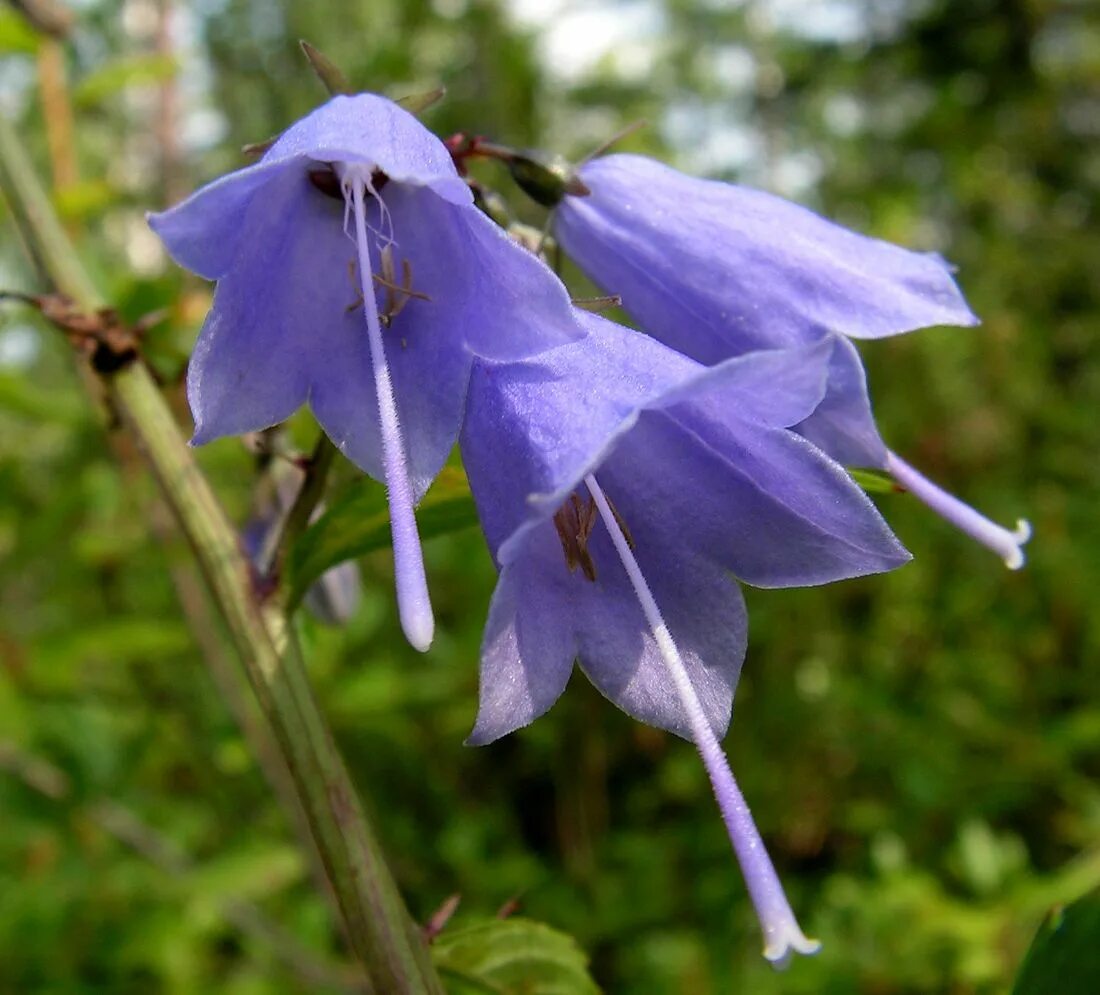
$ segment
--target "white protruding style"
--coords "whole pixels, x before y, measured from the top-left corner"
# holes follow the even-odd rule
[[[776,967],[784,967],[793,953],[812,954],[820,950],[820,943],[805,936],[798,924],[747,805],[696,693],[682,658],[622,530],[594,475],[585,476],[585,483],[611,536],[688,718],[692,737],[702,759],[764,934],[764,957]]]
[[[434,634],[434,619],[428,592],[420,540],[415,519],[413,493],[409,478],[405,452],[390,372],[386,359],[374,288],[364,196],[367,192],[380,203],[384,218],[387,213],[371,181],[372,167],[363,163],[340,164],[339,173],[345,202],[354,217],[361,290],[379,412],[384,473],[390,512],[398,610],[403,631],[410,644],[422,653],[430,647]]]
[[[1032,533],[1030,523],[1023,519],[1018,520],[1015,530],[1009,530],[995,523],[935,484],[892,452],[888,452],[886,469],[901,486],[912,493],[936,513],[981,544],[1000,556],[1008,569],[1017,570],[1025,566],[1025,557],[1022,547],[1030,538]]]

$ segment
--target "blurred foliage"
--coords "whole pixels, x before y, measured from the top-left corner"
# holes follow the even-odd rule
[[[426,658],[409,649],[397,630],[386,550],[363,556],[364,596],[352,622],[337,631],[303,620],[313,676],[356,778],[367,788],[398,877],[420,919],[457,891],[463,905],[441,941],[460,951],[462,935],[515,896],[527,915],[578,938],[602,987],[615,994],[1004,992],[1045,912],[1100,885],[1100,612],[1100,321],[1100,224],[1100,11],[1068,0],[659,2],[547,3],[539,28],[486,0],[389,0],[327,5],[270,0],[86,0],[60,60],[8,7],[0,11],[0,103],[31,144],[91,268],[127,318],[166,306],[170,317],[150,333],[148,351],[184,421],[181,372],[210,291],[166,263],[141,216],[242,161],[238,148],[274,134],[325,96],[297,47],[307,37],[357,84],[399,96],[446,84],[449,96],[424,116],[441,135],[461,129],[577,157],[641,116],[651,122],[620,145],[796,197],[866,232],[946,255],[984,325],[979,330],[939,329],[866,346],[872,390],[886,439],[935,478],[1003,521],[1027,513],[1036,528],[1027,569],[1015,575],[901,494],[875,496],[917,559],[894,575],[809,591],[749,592],[752,639],[727,748],[806,928],[824,941],[823,953],[775,976],[760,959],[758,931],[703,775],[689,746],[627,720],[578,678],[551,715],[497,745],[473,751],[461,745],[475,715],[478,638],[495,576],[476,530],[437,537],[426,547],[440,634]],[[126,441],[89,399],[64,344],[24,310],[5,305],[0,325],[0,992],[307,992],[340,989],[340,940],[289,828],[199,657],[225,653],[194,569]],[[229,507],[243,522],[256,480],[256,458],[231,439],[198,454]],[[188,856],[189,872],[175,875],[96,815],[105,798]],[[36,290],[38,281],[1,213],[0,284]],[[65,795],[51,795],[26,758],[48,759],[72,781]],[[226,897],[240,898],[302,949],[227,912]],[[502,169],[478,174],[512,196]],[[304,443],[313,431],[303,416],[291,428]]]

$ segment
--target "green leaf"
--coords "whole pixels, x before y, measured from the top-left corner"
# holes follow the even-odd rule
[[[75,396],[57,390],[47,391],[29,377],[0,371],[0,410],[24,418],[38,422],[74,427],[88,420],[87,407]]]
[[[263,842],[221,856],[191,873],[189,882],[196,896],[200,896],[204,901],[232,899],[260,900],[278,893],[301,880],[307,870],[299,847]]]
[[[28,54],[36,52],[40,43],[41,37],[30,25],[24,17],[11,10],[5,9],[0,11],[0,54]]]
[[[344,493],[317,522],[305,531],[294,546],[287,567],[287,581],[292,605],[298,602],[312,583],[330,568],[342,562],[386,547],[390,542],[390,524],[384,489],[376,482],[364,478]],[[477,524],[476,513],[465,475],[457,468],[445,467],[417,509],[416,515],[421,537],[425,539]]]
[[[543,924],[518,918],[495,919],[445,931],[432,944],[432,957],[437,968],[447,981],[450,995],[599,995],[599,989],[588,972],[586,956],[573,938]]]
[[[148,54],[115,59],[106,63],[87,76],[74,88],[73,95],[74,106],[84,110],[98,104],[129,86],[158,83],[170,78],[178,71],[178,63],[173,56],[161,54]]]
[[[855,482],[868,493],[898,493],[899,488],[893,478],[881,471],[870,469],[855,469],[849,468],[848,472]]]
[[[1094,995],[1100,991],[1100,889],[1067,906],[1054,908],[1037,932],[1013,987],[1013,995],[1049,995],[1054,992],[1064,995]]]
[[[81,221],[102,213],[118,200],[119,194],[105,179],[80,180],[54,192],[54,203],[59,215],[64,221]]]

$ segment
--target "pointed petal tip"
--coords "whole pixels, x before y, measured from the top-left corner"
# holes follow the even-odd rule
[[[206,444],[220,437],[220,434],[200,420],[196,420],[193,427],[192,435],[188,443],[190,447],[195,448]]]
[[[463,745],[470,747],[478,747],[488,745],[494,741],[497,737],[491,735],[477,725],[474,728],[464,741]]]

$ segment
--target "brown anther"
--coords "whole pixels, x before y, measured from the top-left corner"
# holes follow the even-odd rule
[[[622,306],[622,298],[618,295],[606,295],[604,296],[581,298],[572,298],[571,302],[574,306],[593,313],[598,313],[613,308]]]
[[[586,580],[593,582],[597,579],[596,566],[586,546],[598,514],[598,510],[594,500],[590,497],[584,501],[574,492],[554,515],[553,520],[565,557],[568,569],[573,573],[579,565]]]
[[[608,505],[617,524],[623,536],[627,543],[629,549],[633,551],[636,547],[631,533],[623,517],[617,509],[613,502],[605,495]]]
[[[386,289],[385,308],[378,316],[384,327],[389,328],[394,318],[398,316],[410,299],[415,298],[419,300],[430,301],[430,297],[425,293],[412,290],[412,267],[407,257],[402,260],[402,282],[397,284],[392,245],[387,245],[380,251],[382,274],[373,274],[373,280]]]

